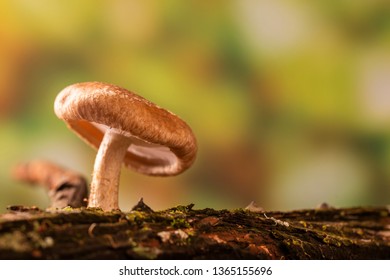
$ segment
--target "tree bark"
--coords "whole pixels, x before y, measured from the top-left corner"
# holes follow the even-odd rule
[[[193,205],[180,206],[163,211],[154,212],[148,207],[137,207],[132,211],[126,213],[118,211],[106,212],[92,208],[65,208],[61,210],[41,210],[36,208],[10,207],[6,213],[0,215],[0,259],[390,259],[390,215],[388,207],[367,207],[336,209],[330,208],[293,211],[289,212],[253,212],[242,209],[233,210],[193,209]]]

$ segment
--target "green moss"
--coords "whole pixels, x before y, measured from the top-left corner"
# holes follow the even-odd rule
[[[360,228],[357,229],[353,231],[355,232],[355,233],[361,236],[364,234],[364,230]]]
[[[74,208],[70,206],[67,206],[61,209],[63,212],[73,212],[74,210]]]
[[[299,225],[300,224],[304,227],[306,228],[307,227],[307,223],[304,221],[299,221]]]
[[[139,246],[132,248],[132,251],[136,254],[139,259],[147,259],[152,260],[157,258],[160,253],[160,250],[157,248],[152,248],[140,246]]]
[[[171,223],[170,225],[174,228],[176,229],[185,228],[190,228],[191,226],[185,218],[174,218]]]
[[[342,242],[341,242],[337,239],[329,235],[327,235],[323,238],[323,242],[327,244],[332,245],[339,247],[342,245]]]
[[[298,246],[302,246],[302,241],[297,239],[293,239],[292,242],[293,245]]]
[[[129,213],[126,213],[125,217],[126,219],[127,220],[131,222],[137,222],[137,221],[145,219],[146,217],[145,213],[138,211],[133,211]]]
[[[153,230],[147,225],[143,226],[140,230],[140,232],[150,232]]]
[[[168,212],[171,213],[189,213],[187,212],[191,211],[194,206],[194,204],[190,204],[188,205],[179,205],[175,207],[168,209]]]

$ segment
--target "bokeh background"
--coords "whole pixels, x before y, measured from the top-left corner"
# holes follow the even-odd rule
[[[69,84],[85,81],[103,81],[123,86],[176,113],[192,127],[198,139],[199,151],[195,164],[183,174],[168,178],[149,177],[122,169],[120,203],[122,210],[128,210],[142,197],[153,209],[162,209],[180,204],[195,203],[196,208],[210,207],[218,209],[244,207],[252,201],[269,210],[286,210],[313,207],[323,202],[339,207],[386,204],[390,202],[390,2],[386,0],[312,0],[164,1],[95,1],[14,0],[0,2],[0,210],[12,204],[48,206],[48,199],[43,188],[34,188],[10,178],[10,170],[15,163],[36,159],[47,159],[80,172],[90,179],[96,152],[66,128],[53,112],[53,102],[58,92]]]

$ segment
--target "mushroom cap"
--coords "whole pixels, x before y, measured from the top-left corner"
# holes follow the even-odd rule
[[[56,98],[54,108],[56,115],[67,123],[68,127],[93,147],[98,149],[107,129],[112,129],[117,133],[130,137],[132,142],[127,151],[124,160],[125,166],[143,174],[164,176],[175,175],[182,172],[191,166],[196,156],[197,146],[195,137],[190,127],[176,115],[158,106],[136,94],[118,86],[100,82],[85,82],[71,85],[62,90]]]

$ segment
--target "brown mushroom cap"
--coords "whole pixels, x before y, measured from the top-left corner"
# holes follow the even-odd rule
[[[57,116],[66,122],[69,128],[73,130],[83,139],[95,148],[98,149],[107,128],[115,129],[117,133],[130,137],[132,141],[124,158],[124,162],[127,167],[144,174],[166,176],[178,174],[187,169],[194,162],[197,150],[196,139],[189,126],[176,115],[158,106],[136,94],[117,86],[100,82],[85,82],[68,86],[59,93],[55,101],[54,109]]]

